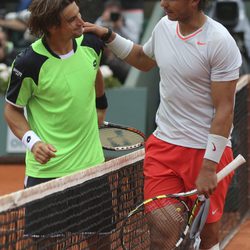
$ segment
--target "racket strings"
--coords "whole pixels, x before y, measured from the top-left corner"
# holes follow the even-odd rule
[[[103,146],[111,147],[128,146],[133,145],[139,143],[143,143],[144,141],[144,137],[143,137],[139,134],[133,131],[122,129],[105,127],[100,129],[100,138]]]
[[[150,230],[151,248],[156,249],[168,250],[175,249],[176,244],[180,238],[184,230],[188,220],[188,212],[184,204],[177,200],[170,199],[166,199],[164,207],[160,207],[152,211],[148,216],[148,221]]]
[[[148,224],[147,223],[147,218],[143,211],[139,211],[128,218],[124,226],[123,227],[122,237],[124,249],[129,250],[144,250],[149,249],[150,242],[148,241],[150,240]]]
[[[188,220],[188,212],[186,207],[183,203],[178,200],[172,199],[164,199],[164,208],[159,200],[151,201],[149,205],[157,208],[146,214],[142,211],[134,214],[128,218],[123,228],[123,243],[126,250],[136,250],[134,249],[143,250],[145,249],[150,250],[166,250],[175,249],[175,246],[184,230]]]

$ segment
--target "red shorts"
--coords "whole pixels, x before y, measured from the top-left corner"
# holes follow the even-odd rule
[[[189,191],[195,188],[195,182],[199,172],[202,163],[205,150],[201,149],[188,148],[167,143],[157,138],[153,135],[151,135],[146,142],[146,153],[144,163],[144,198],[147,199],[152,198],[158,195],[176,193]],[[210,197],[211,202],[209,214],[207,219],[207,223],[211,223],[219,221],[223,213],[223,212],[227,191],[234,173],[231,173],[219,183],[216,190]],[[226,148],[217,167],[217,173],[233,160],[233,155],[231,147],[226,147]],[[194,199],[197,197],[193,197],[190,199]]]

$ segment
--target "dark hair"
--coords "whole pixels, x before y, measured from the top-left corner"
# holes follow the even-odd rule
[[[204,10],[207,5],[208,1],[209,0],[200,0],[199,4],[198,5],[198,9],[200,10]]]
[[[61,18],[60,15],[63,10],[70,4],[74,2],[78,3],[77,2],[77,0],[33,0],[29,6],[29,10],[31,13],[28,24],[30,31],[34,36],[39,37],[43,36],[44,35],[49,35],[48,27],[49,28],[50,28],[54,26],[60,26],[61,22]]]

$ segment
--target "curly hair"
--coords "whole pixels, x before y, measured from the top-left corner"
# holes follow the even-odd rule
[[[54,26],[60,26],[61,22],[61,17],[60,15],[63,10],[70,4],[74,2],[78,3],[77,0],[33,0],[30,5],[29,7],[29,11],[31,12],[28,24],[30,31],[34,36],[39,37],[40,37],[44,35],[48,37],[49,33],[48,29]]]

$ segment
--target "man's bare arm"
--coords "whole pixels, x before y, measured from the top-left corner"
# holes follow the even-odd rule
[[[235,92],[237,80],[225,82],[212,82],[211,87],[211,92],[212,100],[215,110],[215,115],[211,124],[210,130],[210,134],[218,135],[228,139],[232,125],[234,112],[234,104]],[[199,175],[196,181],[196,185],[199,192],[200,193],[212,194],[215,189],[217,185],[217,181],[216,172],[217,162],[204,158]]]
[[[26,131],[30,130],[29,124],[28,123],[24,115],[24,111],[23,108],[21,108],[15,107],[15,106],[8,103],[5,104],[4,112],[4,116],[10,128],[15,135],[16,136],[21,140]]]
[[[30,127],[24,115],[24,111],[23,108],[19,108],[11,104],[7,103],[6,104],[4,110],[4,116],[10,128],[15,135],[21,140],[26,132],[30,131]],[[41,141],[37,141],[34,145],[31,150],[34,155],[35,159],[40,163],[43,164],[47,163],[50,159],[56,156],[55,154],[56,150],[55,147],[50,144]]]
[[[140,70],[144,71],[148,71],[154,67],[155,65],[156,67],[156,62],[145,54],[143,51],[143,47],[141,45],[135,44],[134,44],[132,49],[126,58],[123,58],[126,62]],[[86,22],[84,24],[84,33],[86,33],[90,32],[95,34],[99,37],[102,38],[108,33],[108,29],[105,27],[98,26],[94,24]],[[110,37],[107,42],[107,45],[113,41],[116,37],[116,33],[112,32],[111,36]]]
[[[105,86],[103,77],[101,72],[99,68],[98,70],[95,83],[96,98],[102,98],[101,103],[106,99],[106,95],[104,99],[105,92]],[[107,108],[99,108],[97,107],[98,124],[100,127],[103,123],[105,119],[106,113]]]
[[[5,19],[0,19],[0,27],[9,29],[17,31],[25,31],[27,28],[27,24],[19,20],[15,19],[9,19],[11,20]]]

